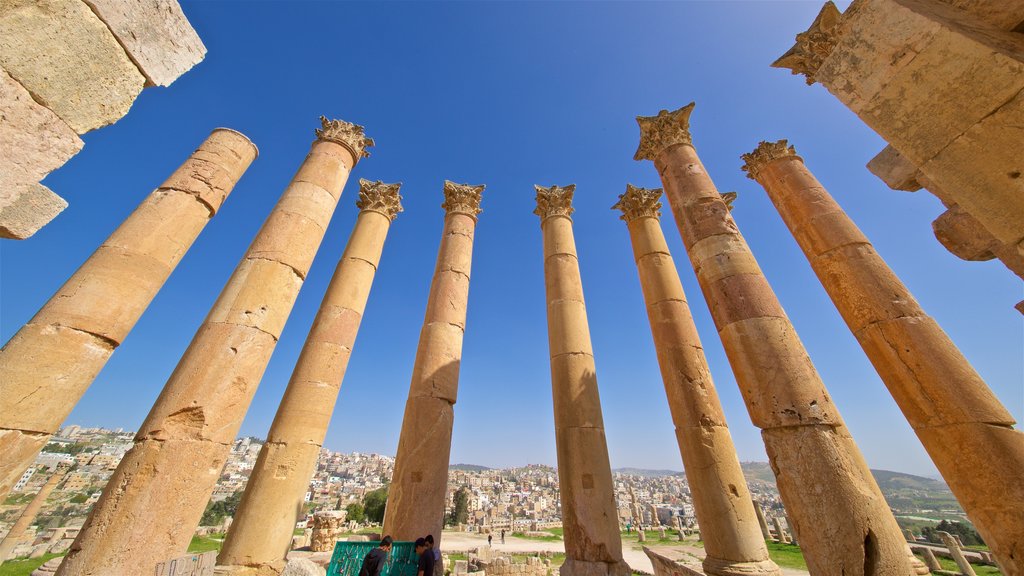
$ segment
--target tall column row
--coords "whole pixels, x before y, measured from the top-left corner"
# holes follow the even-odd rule
[[[102,574],[146,574],[159,562],[185,551],[209,499],[226,458],[324,234],[351,169],[373,143],[359,126],[342,121],[323,119],[310,152],[247,251],[175,369],[136,436],[133,448],[124,456],[56,574],[60,576],[98,576]]]
[[[635,159],[654,161],[688,253],[754,425],[760,429],[781,496],[792,518],[811,574],[914,575],[909,549],[878,487],[794,329],[733,220],[726,203],[708,175],[695,150],[688,127],[692,104],[672,112],[664,111],[653,117],[638,117],[642,137]]]
[[[193,154],[116,229],[27,324],[18,331],[0,351],[0,467],[0,502],[76,405],[116,349],[121,344],[204,227],[216,213],[257,154],[257,149],[244,135],[229,129],[216,129]]]

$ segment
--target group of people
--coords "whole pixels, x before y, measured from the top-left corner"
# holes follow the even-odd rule
[[[415,541],[415,553],[418,559],[417,576],[444,576],[440,549],[435,544],[433,535],[428,535]],[[358,576],[379,576],[385,565],[393,544],[392,536],[384,536],[378,547],[369,552],[365,557]]]

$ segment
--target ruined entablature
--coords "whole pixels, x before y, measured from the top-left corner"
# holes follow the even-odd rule
[[[772,64],[772,67],[790,69],[793,74],[803,74],[806,78],[806,82],[809,86],[815,82],[815,76],[824,61],[831,53],[837,44],[840,30],[839,26],[842,15],[833,2],[829,1],[824,6],[808,30],[796,36],[796,44],[787,52]]]
[[[636,118],[641,130],[640,144],[634,156],[634,160],[654,160],[664,150],[676,144],[693,145],[689,129],[689,118],[696,103],[691,103],[673,112],[665,110],[660,111],[657,116],[649,117],[640,116]]]
[[[479,185],[459,184],[446,180],[444,184],[444,189],[445,201],[441,206],[448,213],[460,213],[465,214],[471,217],[475,220],[477,216],[482,210],[480,207],[482,193],[485,189],[485,185]]]
[[[647,217],[660,218],[662,205],[660,199],[662,192],[661,188],[650,189],[642,188],[627,184],[626,193],[619,195],[619,201],[611,208],[623,211],[620,219],[630,222],[638,218]]]
[[[534,210],[534,214],[539,215],[542,221],[552,216],[561,216],[570,217],[574,211],[572,204],[573,195],[575,190],[575,184],[570,184],[564,187],[556,186],[545,187],[535,184],[537,208]]]
[[[361,211],[371,211],[381,213],[393,221],[403,209],[401,202],[402,196],[398,193],[403,183],[386,184],[379,180],[375,182],[360,178],[359,199],[356,204]]]
[[[757,147],[752,152],[744,154],[741,157],[745,163],[742,168],[750,179],[757,180],[760,171],[771,162],[780,158],[791,157],[800,158],[796,153],[794,147],[788,144],[786,138],[775,142],[761,141]]]
[[[351,152],[356,161],[370,155],[366,148],[374,145],[373,139],[366,136],[363,126],[337,119],[329,121],[326,117],[320,116],[322,127],[315,130],[316,135],[319,140],[334,142],[343,146]]]

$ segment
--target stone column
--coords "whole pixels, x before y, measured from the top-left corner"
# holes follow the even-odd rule
[[[206,224],[214,215],[257,154],[256,148],[244,135],[229,129],[216,129],[195,152],[114,231],[28,323],[0,350],[0,448],[0,502],[5,498],[13,486],[69,414],[115,350],[120,345]]]
[[[911,293],[876,252],[868,240],[811,173],[785,139],[774,143],[763,142],[751,153],[743,156],[747,173],[765,189],[810,262],[811,266],[972,522],[1004,565],[1011,566],[1024,556],[1024,443],[1024,433],[1013,428],[1014,419],[938,324],[924,312]],[[1023,574],[1010,568],[1008,574]]]
[[[561,576],[628,576],[632,571],[623,560],[620,536],[617,523],[613,483],[605,436],[594,361],[571,220],[574,185],[564,187],[554,186],[547,188],[535,185],[537,206],[534,213],[540,216],[543,238],[549,342],[552,381],[557,458],[566,558],[560,570]]]
[[[777,539],[779,543],[790,543],[787,537],[780,518],[776,516],[773,519],[773,524],[776,531]]]
[[[234,272],[175,369],[136,436],[133,448],[123,457],[57,573],[61,576],[89,576],[151,573],[157,563],[184,553],[209,499],[246,412],[321,241],[352,167],[372,144],[362,127],[338,120],[324,120],[309,153]]]
[[[327,431],[391,222],[401,210],[399,190],[401,184],[387,184],[361,179],[358,206],[361,211],[305,343],[265,443],[262,448],[229,532],[218,557],[218,564],[238,567],[269,568],[282,572],[297,519]]]
[[[763,540],[768,541],[773,539],[762,507],[759,502],[751,500],[755,511],[756,517],[763,539]]]
[[[965,557],[962,552],[960,544],[951,534],[938,530],[938,534],[949,551],[957,565],[961,575],[966,576],[976,576],[974,569]]]
[[[689,131],[691,104],[671,113],[663,111],[654,117],[638,117],[642,138],[635,159],[652,159],[659,172],[682,237],[754,425],[762,429],[762,435],[784,505],[796,521],[795,527],[811,574],[911,575],[910,551],[889,508],[796,333],[731,216],[729,208],[707,174],[693,146]]]
[[[59,466],[26,507],[0,543],[0,563],[8,560],[12,552],[27,530],[36,519],[47,498],[59,482],[65,476],[66,468]]]
[[[474,233],[484,186],[464,185],[446,181],[444,185],[445,201],[442,205],[446,212],[443,233],[418,346],[383,523],[383,532],[400,541],[412,540],[431,533],[439,547],[447,492],[447,482],[452,430],[467,309]]]
[[[683,289],[659,221],[661,213],[660,189],[649,190],[629,185],[614,207],[620,209],[628,226],[663,380],[681,454],[707,553],[703,566],[707,574],[780,574],[779,568],[769,558],[764,540],[761,536],[751,498]]]

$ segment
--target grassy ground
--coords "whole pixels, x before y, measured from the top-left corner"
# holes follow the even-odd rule
[[[975,564],[971,564],[978,576],[1000,576],[1002,573],[995,567]],[[954,560],[942,558],[936,558],[944,570],[948,570],[954,572],[960,572]]]
[[[0,565],[0,576],[28,576],[33,571],[49,560],[56,557],[62,556],[62,554],[47,554],[39,558],[34,559],[12,560],[7,561]]]
[[[212,551],[219,551],[223,543],[224,534],[220,533],[215,533],[207,536],[193,536],[187,551],[197,553]]]
[[[515,537],[529,540],[544,541],[561,541],[562,539],[560,536],[553,534],[546,536],[539,536],[527,535],[523,533],[516,532],[511,535]]]
[[[767,545],[770,558],[781,567],[792,568],[796,568],[806,570],[807,566],[799,546],[788,544],[783,544],[771,542],[767,542]]]

